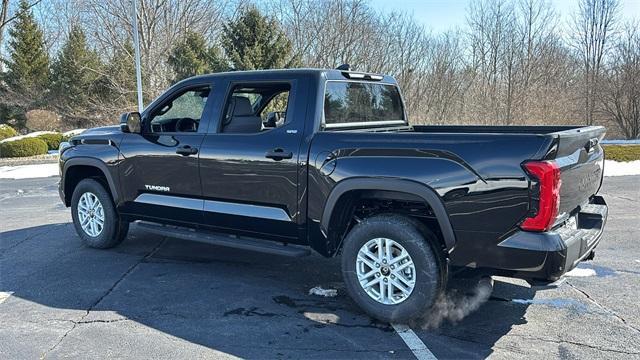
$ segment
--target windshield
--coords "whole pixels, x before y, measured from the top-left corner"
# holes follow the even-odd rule
[[[324,108],[324,117],[326,128],[359,125],[379,122],[383,124],[391,122],[404,122],[405,118],[400,95],[397,86],[388,84],[346,81],[327,81],[326,86]]]

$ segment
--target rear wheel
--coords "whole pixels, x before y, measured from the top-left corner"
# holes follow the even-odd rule
[[[129,224],[121,220],[118,215],[110,195],[101,183],[93,179],[84,179],[78,183],[74,190],[72,197],[71,206],[73,221],[76,231],[85,244],[90,247],[103,249],[113,247],[122,242],[127,235]]]
[[[364,220],[353,228],[345,239],[342,251],[342,271],[348,293],[369,315],[386,322],[405,322],[425,315],[435,302],[444,289],[446,276],[442,257],[437,251],[437,239],[430,231],[410,218],[396,215],[379,215]]]

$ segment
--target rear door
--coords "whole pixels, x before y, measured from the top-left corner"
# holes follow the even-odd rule
[[[211,85],[207,83],[198,83],[173,89],[143,113],[142,134],[126,133],[119,147],[123,158],[119,167],[120,182],[125,201],[122,212],[136,215],[136,217],[165,222],[176,222],[192,224],[201,222],[203,205],[198,156],[210,115]]]
[[[224,100],[219,105],[217,121],[213,122],[201,145],[200,158],[204,204],[204,219],[206,224],[219,230],[293,242],[298,238],[298,226],[301,222],[298,204],[298,186],[299,176],[306,168],[299,165],[301,160],[306,158],[306,153],[301,153],[300,148],[304,127],[306,109],[295,100],[303,98],[297,80],[287,79],[255,82],[229,82]]]

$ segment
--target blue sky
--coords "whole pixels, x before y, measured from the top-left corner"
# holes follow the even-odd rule
[[[396,10],[414,14],[416,20],[423,25],[437,33],[465,25],[466,10],[469,4],[472,0],[371,0],[371,5],[378,10],[385,12],[390,12]],[[559,16],[560,22],[565,29],[571,15],[577,8],[578,0],[550,0],[551,5]],[[640,0],[620,0],[621,4],[621,14],[624,21],[634,19],[640,19]]]

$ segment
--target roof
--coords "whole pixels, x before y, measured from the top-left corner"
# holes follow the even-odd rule
[[[339,80],[350,79],[344,75],[348,73],[367,74],[365,75],[382,76],[383,82],[396,83],[395,79],[391,76],[379,74],[363,72],[352,70],[349,71],[333,69],[307,68],[293,68],[289,69],[277,69],[259,70],[231,71],[207,74],[195,76],[184,80],[209,79],[213,79],[221,77],[233,77],[254,78],[259,81],[262,78],[272,78],[279,75],[284,76],[290,76],[293,74],[319,76],[324,75],[327,79],[334,80]]]

